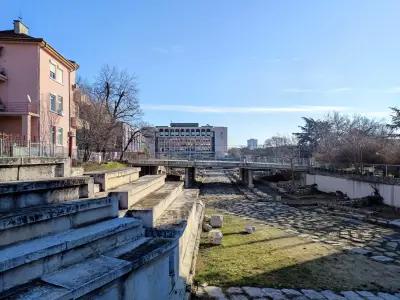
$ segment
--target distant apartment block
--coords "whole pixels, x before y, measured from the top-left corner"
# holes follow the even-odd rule
[[[207,159],[222,158],[226,156],[227,150],[227,127],[218,127],[209,125],[201,126],[197,123],[171,123],[170,126],[157,126],[155,132],[155,156],[161,158],[175,158]]]
[[[247,141],[247,147],[249,150],[253,150],[257,148],[258,148],[258,140],[253,138],[248,140]]]
[[[0,31],[0,132],[20,139],[28,143],[41,142],[61,148],[63,152],[71,154],[76,148],[75,131],[76,127],[75,110],[73,96],[75,85],[75,73],[78,68],[77,64],[63,56],[43,39],[30,36],[28,29],[20,20],[15,20],[13,29]]]

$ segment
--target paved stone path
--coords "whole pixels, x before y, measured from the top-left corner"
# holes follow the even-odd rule
[[[334,292],[329,290],[319,291],[307,289],[280,289],[251,287],[231,287],[223,290],[219,287],[213,286],[208,286],[204,287],[199,287],[196,293],[196,298],[200,299],[237,300],[253,300],[257,299],[259,300],[263,299],[282,300],[400,300],[400,293],[391,294],[382,292],[374,293],[367,291],[350,291]]]
[[[216,173],[211,176],[204,177],[205,182],[218,181],[214,188],[208,190],[201,197],[213,207],[223,209],[236,215],[252,218],[263,221],[267,224],[285,229],[287,233],[295,234],[302,238],[324,243],[358,254],[367,256],[371,259],[384,263],[396,264],[400,265],[400,231],[396,229],[386,228],[360,221],[328,214],[322,208],[296,208],[272,200],[271,196],[259,190],[249,190],[248,188],[231,186],[231,179],[225,175]],[[241,194],[237,192],[236,188],[240,189]]]

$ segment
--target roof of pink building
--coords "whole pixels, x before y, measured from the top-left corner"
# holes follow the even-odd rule
[[[20,42],[41,43],[43,48],[45,48],[52,54],[56,57],[57,57],[65,63],[71,70],[75,70],[79,68],[79,65],[74,61],[70,60],[66,58],[57,51],[42,38],[39,38],[33,37],[29,35],[21,33],[15,33],[14,30],[2,30],[4,31],[0,31],[0,41],[11,42]]]

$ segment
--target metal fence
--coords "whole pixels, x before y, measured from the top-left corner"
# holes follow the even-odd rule
[[[63,146],[59,146],[51,143],[41,142],[34,142],[27,140],[23,139],[9,138],[0,138],[0,157],[68,157],[68,148]]]

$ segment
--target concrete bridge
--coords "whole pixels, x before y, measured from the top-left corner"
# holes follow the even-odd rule
[[[185,168],[185,187],[189,187],[193,185],[195,177],[196,168],[227,168],[225,169],[239,168],[241,181],[251,187],[253,187],[253,171],[258,170],[291,170],[295,172],[306,172],[310,166],[303,161],[299,162],[293,162],[291,163],[286,161],[270,163],[266,162],[229,161],[227,160],[187,160],[165,159],[147,159],[145,160],[139,160],[129,161],[133,166],[142,167],[142,170],[147,170],[147,173],[151,174],[155,174],[159,166],[174,168]]]

